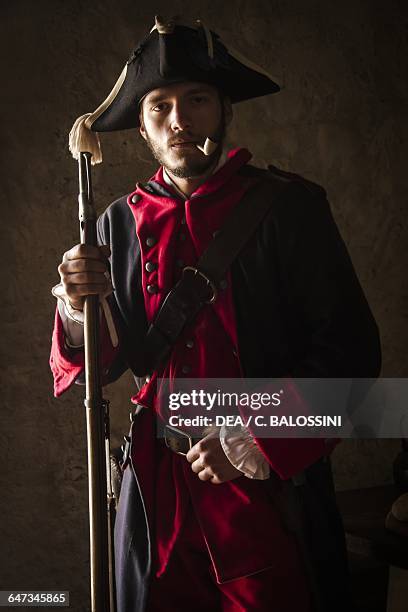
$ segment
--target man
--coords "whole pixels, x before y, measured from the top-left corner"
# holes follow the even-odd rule
[[[333,219],[323,189],[297,176],[274,169],[269,174],[248,166],[251,155],[246,149],[224,150],[225,128],[232,119],[232,103],[280,90],[268,73],[229,50],[200,21],[192,27],[156,19],[156,26],[131,56],[111,94],[95,112],[78,119],[71,134],[71,151],[90,150],[98,162],[100,155],[95,132],[137,127],[161,166],[153,178],[110,206],[98,221],[99,249],[77,245],[66,253],[59,267],[61,283],[53,292],[59,298],[51,357],[57,396],[80,378],[83,368],[81,312],[86,294],[101,296],[104,382],[115,380],[129,366],[137,378],[149,375],[132,400],[139,408],[133,418],[130,452],[125,456],[123,485],[115,528],[118,612],[173,609],[178,610],[349,610],[344,540],[335,504],[327,457],[334,446],[321,439],[260,439],[247,430],[204,431],[184,457],[156,437],[155,410],[163,419],[157,385],[160,379],[193,378],[366,377],[379,375],[380,357],[377,329]],[[265,180],[272,204],[214,291],[215,302],[205,304],[182,330],[166,358],[152,363],[146,340],[167,295],[189,266],[193,268],[238,203],[249,198]],[[303,537],[296,526],[296,499],[301,489],[314,499],[308,532]]]

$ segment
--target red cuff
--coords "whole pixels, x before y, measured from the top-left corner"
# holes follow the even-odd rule
[[[75,351],[66,347],[65,342],[65,336],[62,322],[57,307],[55,315],[54,326],[52,337],[52,343],[49,363],[54,379],[54,396],[58,397],[70,387],[78,376],[84,370],[84,355],[83,351]]]
[[[49,364],[54,378],[54,393],[55,397],[59,397],[74,383],[76,379],[84,370],[84,351],[67,348],[65,344],[65,336],[62,322],[57,307],[56,311]],[[102,369],[108,369],[114,360],[119,350],[119,347],[114,348],[111,342],[105,318],[102,316],[101,325]]]

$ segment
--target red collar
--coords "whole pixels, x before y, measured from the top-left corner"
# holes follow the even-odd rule
[[[217,191],[244,165],[247,164],[253,155],[245,148],[238,148],[230,150],[227,156],[227,161],[212,175],[192,193],[190,197],[195,196],[193,197],[208,195]],[[166,182],[163,177],[163,167],[160,167],[156,173],[148,182],[155,182],[159,184],[168,192],[172,189]],[[137,187],[142,193],[145,193],[142,185],[138,184]]]

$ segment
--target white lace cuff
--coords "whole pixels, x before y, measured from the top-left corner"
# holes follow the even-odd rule
[[[83,311],[73,308],[66,294],[62,283],[60,283],[52,287],[51,291],[52,295],[58,299],[58,304],[60,307],[61,303],[64,307],[63,312],[65,312],[66,317],[75,322],[83,326],[84,322],[84,315]],[[59,307],[59,311],[61,315],[61,310]]]
[[[243,472],[249,478],[263,480],[269,478],[270,472],[269,464],[256,444],[253,437],[249,431],[244,426],[230,427],[222,426],[220,432],[220,443],[227,457],[234,467]]]
[[[75,309],[71,305],[63,287],[62,282],[52,288],[51,292],[58,301],[58,309],[66,338],[66,345],[71,348],[79,348],[83,346],[84,340],[84,333],[83,329],[84,321],[84,315],[83,311]],[[110,308],[106,298],[112,291],[111,287],[104,297],[100,297],[100,305],[105,317],[111,341],[113,347],[117,347],[119,342],[117,333]]]
[[[58,299],[57,304],[58,311],[61,319],[65,337],[65,344],[67,348],[80,348],[84,346],[84,329],[83,324],[76,321],[69,317],[65,303],[62,299]]]

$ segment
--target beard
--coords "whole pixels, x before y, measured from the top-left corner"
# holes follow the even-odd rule
[[[209,137],[219,144],[216,150],[211,154],[207,156],[198,149],[184,155],[177,161],[171,159],[172,155],[168,150],[168,144],[164,147],[152,138],[145,129],[146,138],[146,142],[152,154],[159,164],[176,177],[184,179],[190,179],[199,177],[207,172],[211,167],[215,167],[220,157],[226,130],[224,110],[222,114],[218,128]],[[182,138],[191,138],[196,141],[188,132],[178,135]]]

